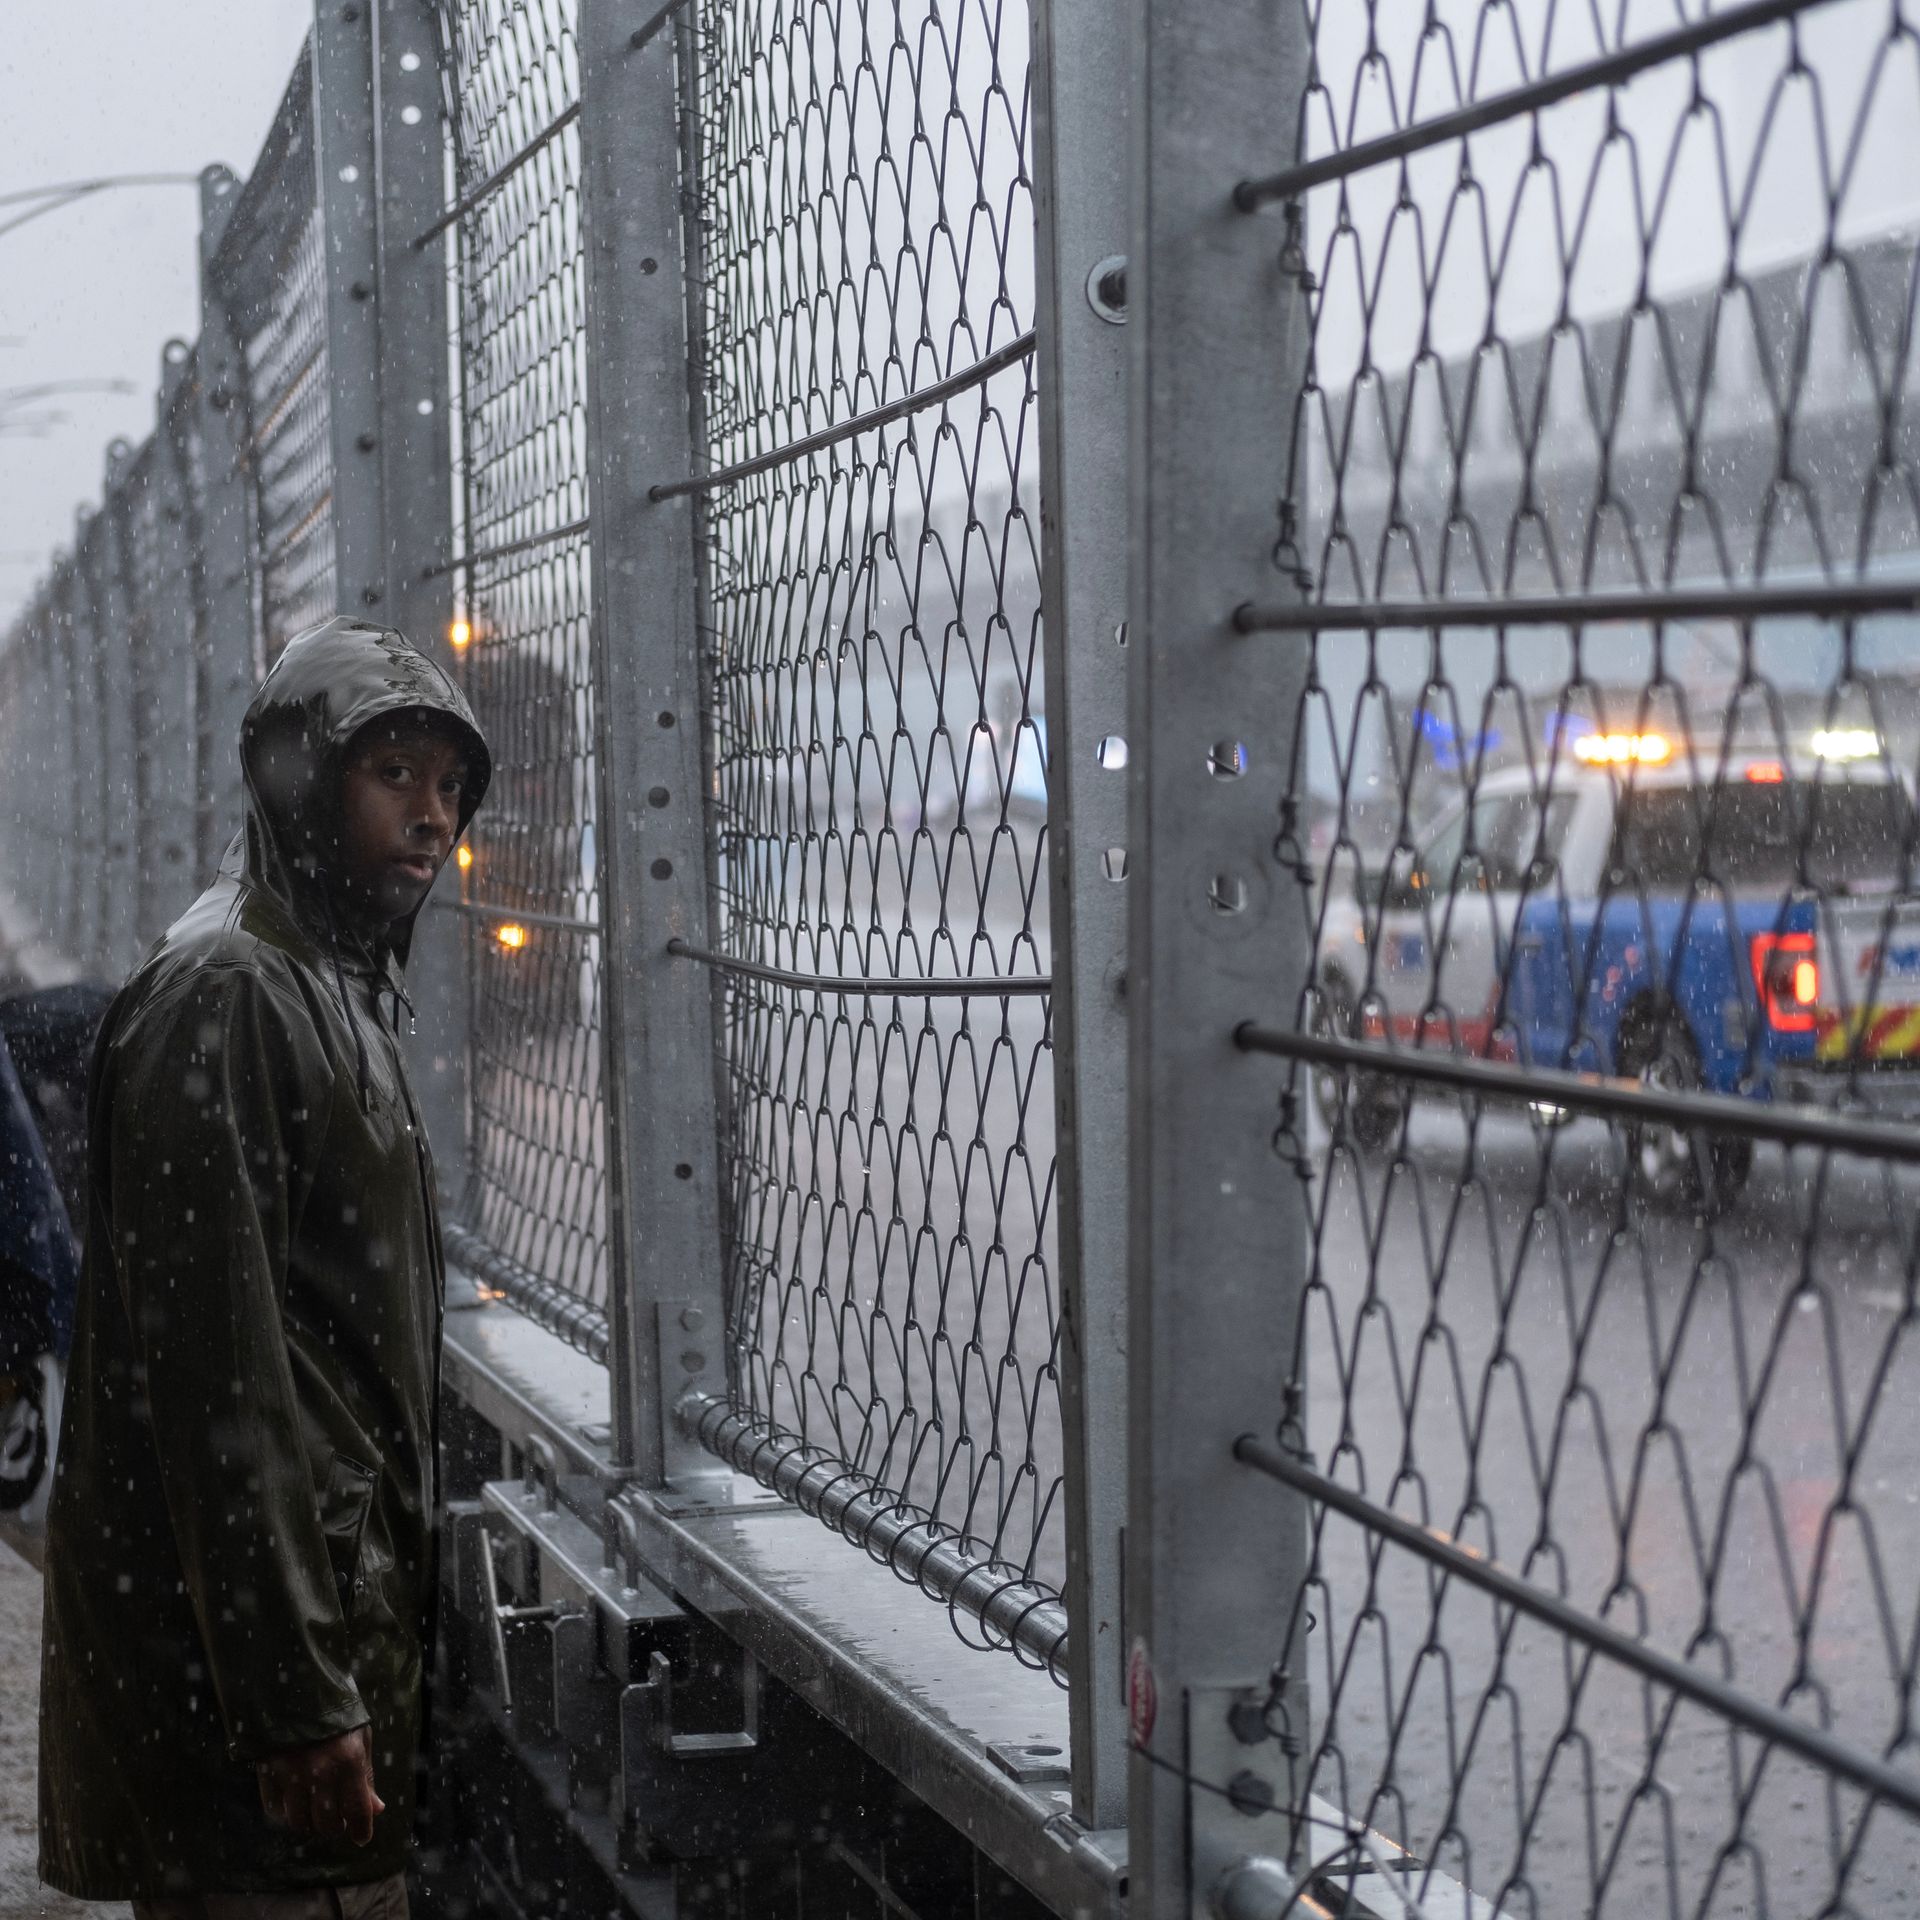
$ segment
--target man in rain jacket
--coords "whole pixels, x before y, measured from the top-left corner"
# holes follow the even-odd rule
[[[41,1875],[72,1895],[135,1900],[137,1913],[170,1919],[402,1913],[423,1663],[434,1600],[435,1425],[443,1283],[432,1166],[398,1043],[402,977],[415,915],[488,785],[490,755],[458,688],[400,635],[339,617],[292,642],[251,704],[243,734],[246,818],[215,882],[151,951],[104,1019],[89,1088],[89,1217],[79,1313],[48,1537],[41,1751]]]

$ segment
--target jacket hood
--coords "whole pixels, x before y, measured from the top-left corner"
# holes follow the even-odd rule
[[[331,943],[334,936],[326,880],[338,849],[340,780],[354,736],[372,721],[399,711],[422,709],[449,719],[466,738],[469,765],[455,840],[464,834],[491,781],[492,756],[465,697],[446,672],[398,632],[339,615],[292,639],[264,680],[245,716],[240,749],[245,791],[243,826],[222,862],[222,870],[275,897],[313,938]],[[402,966],[408,957],[416,912],[388,928],[383,945]]]

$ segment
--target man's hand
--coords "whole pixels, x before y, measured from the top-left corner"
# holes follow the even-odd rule
[[[256,1766],[260,1793],[266,1817],[298,1834],[347,1839],[357,1846],[366,1846],[372,1840],[375,1817],[385,1808],[374,1787],[369,1727],[363,1726],[316,1744],[271,1755]]]

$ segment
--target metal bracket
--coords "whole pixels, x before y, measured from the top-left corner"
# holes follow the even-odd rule
[[[1191,1920],[1250,1920],[1263,1909],[1245,1904],[1272,1876],[1250,1871],[1264,1861],[1284,1868],[1290,1857],[1294,1827],[1287,1759],[1265,1723],[1270,1687],[1265,1680],[1255,1685],[1198,1687],[1187,1690],[1188,1826],[1192,1856],[1188,1878]],[[1232,1888],[1236,1904],[1222,1904]]]
[[[529,1498],[542,1493],[545,1512],[553,1512],[558,1508],[561,1470],[557,1450],[545,1435],[533,1434],[528,1436],[523,1451],[523,1485]]]
[[[759,1748],[762,1675],[758,1661],[747,1650],[739,1649],[740,1702],[739,1729],[700,1733],[677,1732],[672,1721],[674,1684],[671,1665],[666,1655],[657,1651],[649,1657],[648,1680],[629,1688],[623,1698],[623,1728],[628,1701],[642,1712],[644,1732],[653,1748],[677,1759],[707,1759],[751,1753]]]
[[[491,1527],[519,1538],[538,1559],[541,1597],[598,1610],[610,1628],[622,1629],[640,1623],[684,1620],[684,1609],[648,1576],[639,1556],[639,1539],[630,1515],[622,1521],[620,1507],[612,1505],[598,1530],[560,1504],[536,1505],[540,1497],[511,1482],[493,1482],[482,1489],[482,1508]]]
[[[987,1753],[994,1763],[1020,1785],[1034,1787],[1064,1784],[1071,1779],[1070,1763],[1063,1746],[1045,1743],[997,1742],[988,1744]]]

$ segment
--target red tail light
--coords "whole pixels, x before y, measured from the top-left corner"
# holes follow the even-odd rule
[[[1807,932],[1777,934],[1765,933],[1753,936],[1750,945],[1753,974],[1759,999],[1771,1029],[1781,1032],[1811,1032],[1816,1027],[1816,1010],[1820,997],[1820,971],[1814,934]]]

